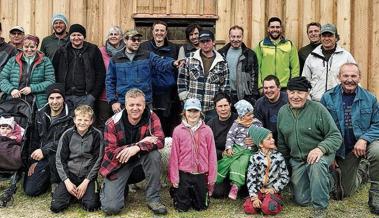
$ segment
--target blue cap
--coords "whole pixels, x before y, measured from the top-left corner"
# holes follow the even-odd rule
[[[59,14],[55,14],[52,18],[52,25],[53,25],[55,21],[60,20],[64,22],[66,26],[68,25],[68,21],[66,17],[62,14],[58,13]]]
[[[196,110],[201,111],[201,104],[199,100],[195,98],[191,98],[186,100],[184,106],[184,110],[196,109]]]

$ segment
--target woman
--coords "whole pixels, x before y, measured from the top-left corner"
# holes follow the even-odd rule
[[[122,29],[118,26],[113,26],[109,29],[105,44],[106,45],[100,48],[106,69],[108,69],[109,62],[112,56],[121,51],[125,49],[125,44],[123,40],[123,34]],[[106,121],[112,114],[112,110],[111,106],[107,103],[105,88],[104,89],[96,104],[96,112],[97,116],[96,126],[101,129],[104,129],[104,125]]]
[[[39,44],[39,40],[38,36],[28,35],[24,38],[22,50],[16,56],[11,58],[4,67],[0,74],[0,90],[10,96],[7,98],[21,98],[25,99],[30,103],[32,103],[35,96],[36,108],[40,108],[47,103],[47,97],[45,91],[49,85],[55,83],[54,69],[49,58],[45,57],[43,53],[37,50]]]

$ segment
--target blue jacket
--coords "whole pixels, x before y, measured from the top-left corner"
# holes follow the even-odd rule
[[[375,140],[379,140],[379,106],[376,98],[373,94],[366,90],[358,86],[356,90],[356,95],[353,102],[352,109],[352,119],[353,129],[354,135],[357,140],[362,139],[366,140],[370,144]],[[338,85],[324,94],[321,100],[321,102],[328,110],[333,118],[343,137],[344,137],[344,112],[342,102],[342,93],[343,91],[341,85]],[[345,158],[345,146],[342,144],[336,155]]]
[[[152,52],[141,50],[143,49],[138,49],[132,61],[126,56],[125,49],[115,55],[114,55],[110,61],[106,77],[106,94],[108,102],[111,104],[118,102],[122,104],[125,103],[125,93],[132,88],[137,88],[143,91],[145,95],[146,102],[152,103],[152,73],[160,73],[171,72],[173,69],[173,59],[166,57],[167,58],[162,58]]]

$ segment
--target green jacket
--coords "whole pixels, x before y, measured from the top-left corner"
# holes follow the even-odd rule
[[[27,84],[31,89],[31,94],[36,95],[36,106],[40,108],[47,103],[47,97],[45,92],[47,87],[51,84],[55,83],[55,79],[54,70],[53,66],[49,58],[45,56],[41,52],[37,52],[37,55],[35,59],[32,64],[31,69],[26,69],[27,65],[23,57],[23,52],[19,52],[18,54],[10,59],[4,67],[0,74],[0,89],[4,92],[9,95],[15,89],[19,89],[19,83],[21,79],[22,72],[26,70],[31,70],[30,76],[27,80]]]
[[[278,150],[283,154],[286,159],[291,158],[298,160],[306,160],[309,152],[313,149],[317,147],[321,149],[325,155],[333,154],[338,150],[342,143],[342,137],[332,117],[324,106],[317,102],[307,100],[307,101],[302,109],[296,110],[290,108],[289,104],[284,105],[279,111],[277,120],[278,134]]]
[[[288,80],[294,77],[299,76],[300,69],[297,49],[296,48],[291,41],[284,38],[275,46],[269,38],[267,37],[259,42],[255,50],[257,57],[259,66],[258,83],[258,88],[262,88],[263,84],[263,79],[267,76],[271,74],[277,76],[280,81],[281,87],[287,87]]]

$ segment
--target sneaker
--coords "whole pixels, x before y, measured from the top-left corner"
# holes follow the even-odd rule
[[[228,197],[233,200],[236,200],[237,198],[238,190],[238,186],[234,184],[231,186],[231,187]]]
[[[157,215],[165,215],[167,214],[167,210],[165,206],[162,203],[158,202],[152,202],[148,203],[148,208],[153,211],[154,214]]]
[[[313,216],[310,217],[314,218],[326,218],[327,216],[327,209],[314,209],[313,212]]]
[[[334,181],[334,185],[332,193],[332,198],[335,200],[339,201],[343,200],[344,195],[344,191],[342,185],[342,173],[340,168],[338,167],[336,167],[332,172],[333,179]]]

